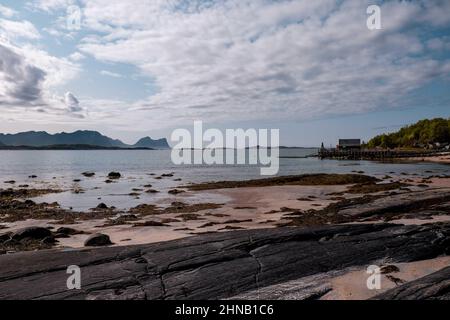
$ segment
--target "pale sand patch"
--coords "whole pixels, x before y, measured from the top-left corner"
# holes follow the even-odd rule
[[[321,297],[322,300],[363,300],[368,299],[388,290],[398,286],[384,275],[381,275],[381,290],[369,290],[366,283],[369,276],[367,273],[365,268],[361,268],[360,270],[352,271],[332,279],[330,283],[333,290]],[[433,259],[407,263],[400,263],[392,264],[399,268],[401,272],[391,273],[390,275],[405,281],[407,282],[415,280],[435,272],[450,265],[450,255]],[[384,265],[390,265],[388,262]]]

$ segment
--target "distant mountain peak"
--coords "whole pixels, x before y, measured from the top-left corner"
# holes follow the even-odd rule
[[[148,136],[139,140],[135,145],[131,146],[124,143],[120,140],[110,138],[96,131],[90,130],[77,130],[77,131],[70,133],[63,132],[54,134],[50,134],[44,131],[31,131],[14,134],[0,134],[0,145],[5,146],[12,146],[16,147],[20,146],[35,147],[43,147],[55,145],[86,145],[102,147],[125,148],[152,148],[163,149],[170,148],[166,139],[153,140]]]
[[[166,139],[164,138],[156,140],[154,140],[148,136],[147,136],[143,138],[141,138],[135,145],[134,143],[134,147],[142,147],[160,149],[166,149],[170,148],[170,147]]]

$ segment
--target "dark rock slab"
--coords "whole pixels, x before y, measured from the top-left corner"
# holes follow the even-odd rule
[[[429,275],[387,291],[373,298],[375,300],[446,300],[450,300],[450,267],[447,267]]]
[[[240,231],[202,235],[163,243],[125,247],[115,247],[67,251],[43,251],[0,256],[0,299],[217,299],[231,297],[251,290],[308,276],[354,266],[365,266],[380,259],[388,259],[393,262],[406,262],[427,259],[449,253],[450,223],[419,226],[405,226],[388,224],[339,225],[305,229],[297,228],[286,228]],[[66,283],[68,276],[65,271],[70,264],[81,267],[81,290],[67,290]]]
[[[386,196],[365,204],[358,204],[339,211],[339,214],[346,216],[357,217],[366,217],[385,213],[398,211],[405,212],[438,203],[442,203],[450,200],[450,188],[441,188],[439,189],[434,189],[422,191],[404,193]]]

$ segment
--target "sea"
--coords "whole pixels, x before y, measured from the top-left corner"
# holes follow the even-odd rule
[[[167,192],[172,189],[192,183],[229,180],[242,180],[264,178],[260,173],[260,165],[175,165],[172,161],[171,150],[92,150],[88,151],[74,150],[67,151],[57,150],[17,150],[11,151],[1,150],[0,155],[0,189],[17,188],[26,185],[30,188],[57,188],[65,191],[60,193],[46,195],[32,200],[39,202],[58,202],[62,207],[78,211],[85,211],[95,207],[101,202],[125,210],[143,203],[166,204],[168,199],[173,200]],[[357,172],[380,177],[387,175],[396,176],[413,176],[450,175],[450,165],[421,162],[402,162],[388,163],[369,161],[320,160],[316,157],[318,149],[288,148],[280,149],[279,168],[278,176],[317,173],[353,173]],[[214,193],[192,196],[180,195],[184,201],[226,201]],[[113,183],[105,183],[110,171],[121,172],[122,178]],[[90,178],[83,176],[82,172],[94,172],[95,176]],[[149,185],[159,193],[146,193]],[[163,174],[174,175],[157,180]]]

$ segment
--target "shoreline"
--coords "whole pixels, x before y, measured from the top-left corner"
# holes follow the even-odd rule
[[[87,244],[88,239],[99,234],[106,235],[110,242],[95,244],[103,247],[96,249],[95,255],[115,250],[127,250],[136,246],[168,246],[172,243],[195,241],[210,237],[224,237],[232,239],[241,233],[250,232],[263,233],[272,232],[308,232],[317,228],[371,228],[375,226],[402,226],[406,228],[450,228],[450,176],[387,175],[381,178],[357,174],[338,175],[332,174],[312,175],[288,176],[265,179],[204,183],[180,186],[174,194],[168,194],[165,204],[143,204],[125,211],[102,205],[87,212],[74,213],[61,208],[56,204],[40,204],[26,199],[32,196],[59,190],[4,190],[0,192],[0,265],[4,259],[12,259],[16,256],[31,256],[39,253],[61,255],[67,252],[90,252],[94,247]],[[367,292],[361,285],[365,270],[360,266],[355,265],[348,269],[330,269],[330,273],[303,279],[275,284],[255,293],[249,292],[234,298],[243,299],[254,298],[266,293],[266,298],[277,298],[273,294],[277,292],[286,298],[292,297],[294,285],[295,297],[300,298],[312,293],[300,291],[299,282],[312,281],[314,291],[319,290],[322,299],[363,299],[375,297],[375,292]],[[419,258],[407,264],[395,264],[401,272],[383,280],[388,284],[381,293],[394,287],[392,279],[399,279],[408,283],[431,273],[449,261],[447,256],[428,260]],[[46,239],[18,238],[25,230],[47,232]],[[210,197],[224,199],[219,203],[206,203],[199,200]],[[334,234],[318,240],[327,242],[334,238]],[[322,293],[319,288],[327,288]]]
[[[380,198],[393,197],[397,194],[422,193],[441,188],[450,188],[450,177],[434,177],[430,178],[403,176],[387,176],[382,179],[357,174],[341,175],[329,175],[322,174],[281,177],[255,180],[218,182],[181,186],[173,196],[168,195],[165,201],[159,204],[139,205],[128,210],[119,210],[111,207],[94,208],[87,212],[72,212],[61,208],[56,204],[41,204],[24,200],[40,193],[57,192],[56,190],[18,190],[19,199],[14,201],[14,194],[4,199],[4,190],[1,194],[0,201],[3,205],[0,217],[0,234],[13,233],[23,228],[36,227],[51,229],[54,233],[60,228],[76,229],[76,233],[67,237],[57,238],[56,248],[82,248],[86,239],[92,234],[103,233],[108,235],[115,246],[135,244],[142,244],[173,240],[208,233],[247,229],[276,228],[282,226],[297,226],[306,227],[325,224],[366,223],[367,217],[358,218],[337,214],[341,207],[345,208],[354,207],[360,211],[366,202],[370,205]],[[435,215],[416,217],[403,214],[389,216],[389,220],[398,221],[407,224],[420,224],[428,222],[450,220],[450,214],[438,213]],[[206,203],[199,200],[203,198],[222,199],[221,202]],[[383,221],[382,215],[371,217],[369,221]]]

